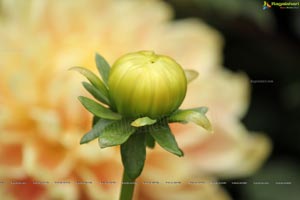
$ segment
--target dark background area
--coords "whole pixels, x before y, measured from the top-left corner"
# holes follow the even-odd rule
[[[255,0],[233,0],[225,1],[217,0],[213,1],[205,0],[166,0],[175,10],[176,19],[195,17],[203,20],[210,25],[221,32],[225,39],[224,58],[223,65],[233,71],[242,71],[247,73],[250,79],[252,88],[251,95],[251,103],[247,114],[242,121],[250,131],[264,131],[271,139],[273,144],[273,151],[263,168],[251,177],[233,181],[248,181],[247,185],[226,184],[226,188],[234,199],[253,200],[264,200],[268,199],[279,200],[284,199],[295,200],[300,197],[300,191],[296,188],[300,187],[300,64],[300,9],[281,9],[274,7],[263,11],[263,1]],[[269,181],[270,185],[253,185],[252,181]],[[292,182],[287,185],[270,184],[277,181]],[[266,82],[255,83],[257,80]]]

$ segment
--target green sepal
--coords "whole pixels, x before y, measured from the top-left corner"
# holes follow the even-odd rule
[[[187,81],[189,83],[198,77],[198,75],[199,75],[197,71],[193,70],[186,69],[184,70]]]
[[[80,73],[88,79],[91,83],[93,85],[107,98],[108,98],[108,90],[106,86],[104,84],[94,73],[87,69],[82,67],[73,67],[69,69],[72,70],[74,70]]]
[[[204,116],[208,111],[208,107],[202,106],[204,107],[199,107],[188,109],[184,109],[186,110],[190,110],[198,112],[203,114]]]
[[[82,82],[83,87],[95,98],[101,102],[105,104],[110,106],[110,103],[108,98],[102,93],[101,92],[101,91],[91,84],[90,84],[86,82]]]
[[[145,138],[146,146],[152,149],[155,147],[155,141],[153,137],[152,137],[150,133],[145,133]]]
[[[141,173],[143,169],[146,156],[145,135],[145,133],[141,132],[137,132],[130,136],[130,137],[125,143],[121,145],[121,150],[122,162],[127,175],[132,179],[136,179]]]
[[[95,56],[96,65],[99,72],[103,80],[105,85],[107,86],[108,82],[109,75],[110,71],[110,65],[108,63],[100,54],[96,53]]]
[[[199,108],[183,110],[178,110],[171,115],[168,119],[169,122],[176,122],[185,123],[192,122],[202,127],[207,130],[207,131],[212,132],[212,127],[210,122],[204,113],[208,112],[206,111],[208,110],[204,107],[205,108]]]
[[[130,121],[126,120],[118,120],[120,121],[115,121],[111,124],[105,127],[105,128],[99,136],[99,144],[101,148],[105,148],[107,147],[114,146],[122,144],[127,141],[131,134],[132,135],[136,130],[136,128],[135,128],[130,125]]]
[[[115,121],[112,120],[100,119],[98,117],[97,123],[96,121],[92,129],[81,138],[80,143],[80,144],[84,144],[89,142],[99,137],[99,136],[105,128],[106,127]],[[95,120],[95,117],[94,118]]]
[[[149,129],[149,131],[151,135],[160,146],[171,153],[172,153],[180,157],[184,155],[181,149],[179,148],[174,136],[171,131],[167,123],[163,126],[161,126],[161,125],[156,128]]]
[[[152,125],[152,124],[156,123],[157,120],[149,118],[150,117],[141,117],[143,118],[139,118],[135,120],[130,124],[135,127],[140,127],[148,125]]]
[[[105,107],[101,105],[93,100],[86,97],[80,96],[78,98],[79,100],[87,110],[98,117],[105,119],[118,120],[119,120],[123,117],[120,114],[116,113]]]

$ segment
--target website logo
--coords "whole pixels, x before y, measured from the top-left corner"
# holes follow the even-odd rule
[[[263,10],[266,10],[272,7],[267,1],[264,1]]]
[[[277,2],[273,1],[269,2],[268,1],[264,1],[262,9],[265,10],[272,8],[275,8],[276,7],[280,9],[299,9],[300,5],[300,4],[299,0],[297,3],[296,1],[292,2],[287,1],[281,2]]]

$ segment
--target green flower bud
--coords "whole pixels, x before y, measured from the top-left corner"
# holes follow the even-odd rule
[[[141,52],[130,53],[123,56],[116,61],[112,67],[110,73],[108,83],[110,99],[113,105],[119,113],[126,117],[134,118],[147,116],[154,119],[168,115],[177,109],[181,104],[186,94],[187,86],[187,82],[185,74],[181,66],[168,56],[158,55],[151,51],[139,51]]]

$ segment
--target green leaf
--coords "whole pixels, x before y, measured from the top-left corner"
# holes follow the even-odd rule
[[[139,127],[148,125],[152,125],[152,124],[156,123],[157,120],[149,118],[150,117],[141,117],[143,118],[139,118],[132,122],[131,125],[135,127]]]
[[[198,77],[198,75],[199,75],[197,71],[193,70],[190,70],[186,69],[184,70],[187,80],[188,84],[189,83]]]
[[[161,127],[161,126],[155,129],[150,130],[150,133],[157,143],[163,148],[171,153],[172,153],[180,157],[183,156],[183,153],[178,146],[174,136],[173,135],[168,125],[167,124],[163,127]]]
[[[93,128],[96,124],[101,118],[98,117],[94,115],[92,121],[92,126]]]
[[[212,132],[212,127],[208,119],[205,114],[201,113],[205,111],[205,109],[197,108],[196,109],[180,110],[177,111],[171,115],[168,119],[169,122],[178,122],[183,123],[192,122],[202,127],[207,130],[207,131]]]
[[[111,105],[110,104],[108,97],[104,95],[101,91],[94,86],[86,82],[84,82],[82,83],[85,89],[95,98],[101,102],[107,105]]]
[[[99,137],[99,136],[102,132],[106,126],[110,125],[110,124],[115,121],[103,119],[99,119],[95,124],[92,129],[81,138],[80,143],[81,144],[87,143]],[[94,118],[95,120],[95,117]]]
[[[147,133],[144,134],[146,134],[145,139],[146,137],[145,142],[146,140],[146,146],[152,149],[155,147],[155,141],[153,137],[152,138],[151,134]]]
[[[108,80],[110,71],[110,67],[108,63],[100,54],[96,53],[95,56],[96,65],[99,72],[100,73],[103,80],[106,85],[108,84]]]
[[[82,67],[73,67],[71,68],[70,69],[70,70],[74,70],[80,73],[88,79],[92,84],[93,85],[105,96],[108,98],[108,90],[104,84],[94,73],[87,69]]]
[[[121,145],[121,150],[122,162],[124,166],[126,173],[130,178],[135,179],[140,175],[143,169],[146,155],[145,137],[145,133],[137,132],[130,136],[130,137],[125,143]]]
[[[105,148],[107,147],[114,146],[122,144],[127,141],[127,140],[135,131],[137,129],[131,126],[129,121],[127,120],[118,120],[120,121],[116,121],[106,127],[105,128],[99,136],[99,144],[101,148]]]
[[[122,117],[120,114],[116,113],[105,107],[101,105],[93,100],[86,97],[80,96],[78,98],[85,108],[92,113],[98,117],[106,119],[117,120],[121,119]]]

